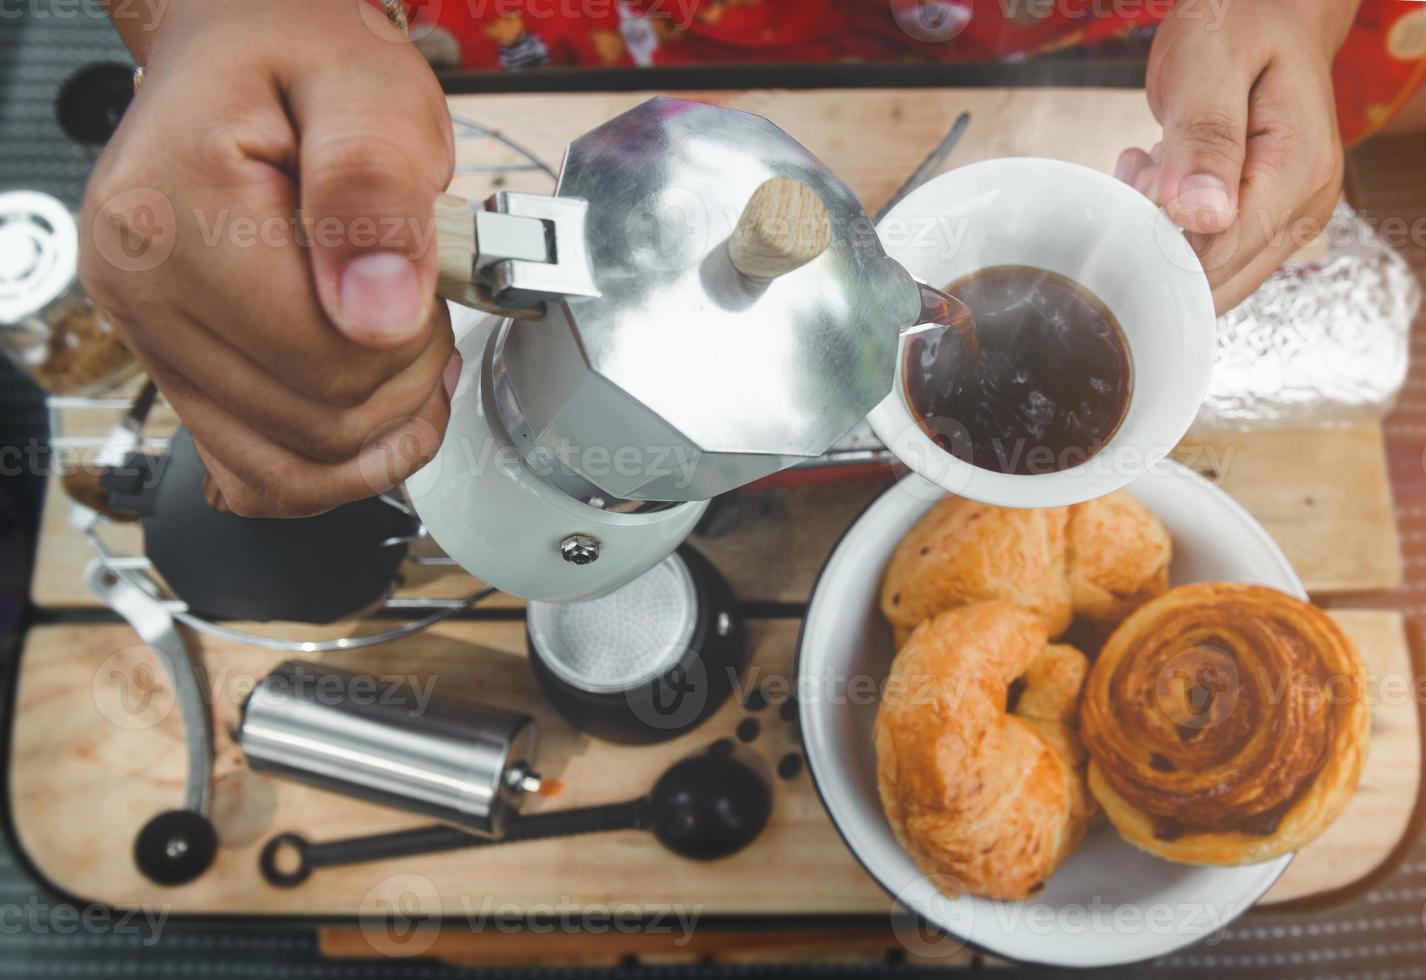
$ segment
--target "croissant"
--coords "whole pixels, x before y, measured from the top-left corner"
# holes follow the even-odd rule
[[[1065,508],[1022,510],[1003,508],[950,496],[934,505],[899,543],[885,573],[880,600],[882,612],[895,629],[898,648],[915,626],[944,610],[978,601],[1007,600],[1042,617],[1052,638],[1067,629],[1072,617],[1070,586],[1066,575]]]
[[[985,602],[945,611],[916,628],[893,662],[874,728],[879,795],[894,834],[918,865],[943,891],[1014,900],[1035,893],[1082,840],[1093,809],[1078,763],[1084,756],[1072,724],[1088,664],[1083,655],[1067,645],[1048,645],[1046,626],[1038,616],[1008,602]],[[1006,711],[1010,687],[1017,680],[1024,685],[1012,710]]]
[[[1357,784],[1368,747],[1369,718],[1362,665],[1354,647],[1327,615],[1312,605],[1272,589],[1254,585],[1202,583],[1178,587],[1138,609],[1119,626],[1101,652],[1087,683],[1079,721],[1089,758],[1089,788],[1119,832],[1137,847],[1177,862],[1228,865],[1261,862],[1298,849],[1322,833],[1345,807]]]
[[[1067,570],[1074,613],[1092,620],[1118,622],[1140,605],[1166,591],[1173,542],[1159,519],[1129,493],[1119,491],[1070,507],[1067,528]]]

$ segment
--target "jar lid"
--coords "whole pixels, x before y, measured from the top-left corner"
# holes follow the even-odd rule
[[[0,325],[15,324],[39,312],[68,291],[77,274],[77,227],[73,216],[63,203],[50,195],[32,191],[11,191],[0,195]]]

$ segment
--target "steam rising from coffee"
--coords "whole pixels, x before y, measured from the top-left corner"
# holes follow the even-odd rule
[[[996,472],[1031,475],[1065,470],[1086,461],[1106,444],[1124,419],[1132,387],[1131,361],[1124,334],[1108,308],[1086,288],[1064,276],[1025,266],[996,266],[976,272],[940,290],[922,287],[923,317],[938,326],[912,332],[906,342],[904,372],[908,402],[919,425],[942,448],[959,459]]]

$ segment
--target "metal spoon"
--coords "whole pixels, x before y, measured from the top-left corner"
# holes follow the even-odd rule
[[[277,887],[294,887],[306,880],[314,869],[521,841],[630,829],[649,830],[664,847],[680,856],[697,860],[710,860],[731,855],[751,843],[766,825],[772,806],[767,785],[749,766],[730,758],[704,755],[687,758],[673,765],[656,783],[649,795],[632,801],[518,816],[503,839],[482,838],[445,824],[383,834],[313,843],[296,834],[283,834],[271,839],[262,850],[258,864],[265,880]],[[283,850],[296,852],[296,868],[279,868],[279,856]]]

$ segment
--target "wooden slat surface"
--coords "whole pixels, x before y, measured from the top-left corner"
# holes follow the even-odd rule
[[[1312,595],[1385,591],[1396,588],[1402,581],[1402,562],[1380,425],[1367,424],[1341,427],[1273,430],[1186,438],[1174,453],[1176,458],[1213,480],[1257,519],[1281,547]]]
[[[927,153],[940,141],[961,111],[971,111],[972,119],[948,166],[1005,156],[1046,155],[1111,172],[1119,152],[1128,145],[1151,147],[1161,134],[1141,92],[1117,89],[1024,89],[939,90],[696,91],[675,93],[680,97],[719,104],[763,115],[781,127],[837,172],[873,212],[890,197]],[[567,144],[585,131],[658,92],[541,95],[461,95],[447,97],[452,114],[511,135],[538,157],[557,169]],[[482,198],[495,188],[549,192],[551,179],[537,172],[491,175],[458,173],[451,189],[472,198]],[[516,154],[487,140],[458,140],[457,169],[464,163],[517,162]]]
[[[1186,439],[1175,455],[1219,484],[1256,517],[1282,547],[1312,594],[1357,593],[1393,589],[1402,579],[1399,548],[1379,427],[1375,425],[1271,431]],[[745,601],[800,602],[807,600],[818,570],[840,534],[886,484],[873,480],[856,483],[737,494],[737,530],[721,538],[697,541]],[[97,604],[82,586],[81,572],[93,554],[87,543],[68,526],[68,501],[54,485],[45,506],[34,586],[34,601],[43,606],[87,608]],[[408,568],[403,595],[448,597],[465,594],[477,586],[472,578],[451,567]],[[107,526],[104,537],[125,553],[140,553],[141,537],[136,527]],[[519,606],[518,601],[501,595],[492,605]],[[438,553],[427,543],[423,551]]]
[[[672,93],[680,97],[719,104],[761,115],[773,121],[832,168],[874,214],[948,131],[960,112],[969,110],[973,119],[945,166],[1013,156],[1046,156],[1112,173],[1119,152],[1128,146],[1152,147],[1162,136],[1142,91],[1092,88],[922,89],[785,90],[709,90]],[[661,92],[458,95],[447,98],[452,115],[515,136],[523,147],[557,171],[568,143],[601,122]],[[462,138],[457,141],[457,175],[450,189],[478,201],[497,189],[549,192],[553,181],[542,172],[461,174],[460,165],[522,164],[524,158],[490,139]],[[1326,243],[1319,239],[1306,244],[1294,258],[1324,255]]]
[[[852,858],[823,811],[806,773],[786,782],[770,772],[782,756],[799,749],[797,731],[773,706],[752,714],[732,701],[699,730],[660,746],[630,747],[597,742],[568,728],[543,702],[524,661],[521,622],[453,622],[379,650],[344,655],[332,661],[382,676],[432,677],[442,692],[532,712],[542,723],[541,770],[566,782],[558,807],[634,798],[675,760],[732,733],[740,720],[755,716],[762,731],[741,753],[766,774],[774,788],[774,811],[768,829],[751,848],[727,860],[705,864],[672,859],[646,834],[635,832],[540,842],[319,871],[293,891],[269,888],[259,877],[255,860],[261,844],[275,833],[298,830],[314,840],[369,833],[422,823],[419,818],[246,771],[228,733],[236,723],[238,700],[276,663],[275,655],[205,638],[200,643],[212,687],[218,734],[215,818],[225,845],[214,868],[196,882],[176,889],[158,889],[136,873],[128,844],[149,816],[179,803],[183,776],[181,730],[161,678],[149,668],[148,652],[125,626],[45,626],[32,631],[21,662],[10,773],[10,804],[22,849],[51,882],[82,897],[118,904],[167,903],[184,912],[293,914],[356,912],[415,889],[453,915],[469,915],[471,903],[637,905],[647,909],[697,904],[704,914],[890,913],[891,903]],[[1376,867],[1400,838],[1415,802],[1420,761],[1415,701],[1400,690],[1414,691],[1400,618],[1394,613],[1353,611],[1336,614],[1371,666],[1374,688],[1397,693],[1375,699],[1373,744],[1362,788],[1336,827],[1301,854],[1268,901],[1340,889]],[[762,620],[749,624],[756,656],[744,682],[785,685],[791,680],[797,620]]]

